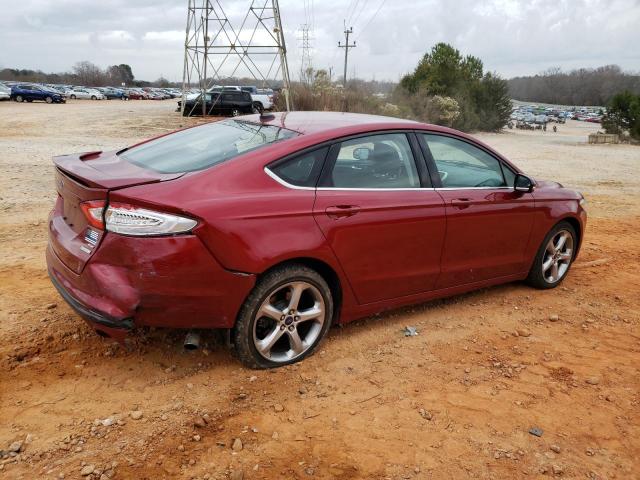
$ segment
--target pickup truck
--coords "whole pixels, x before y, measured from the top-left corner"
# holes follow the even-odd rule
[[[240,90],[249,92],[251,95],[254,103],[254,107],[261,112],[265,110],[269,110],[273,108],[273,93],[269,94],[264,90],[260,90],[255,86],[240,86]]]
[[[254,86],[213,86],[207,90],[207,93],[220,93],[224,91],[244,91],[250,93],[255,110],[261,113],[265,110],[269,110],[273,108],[273,90],[260,90]],[[194,100],[201,95],[198,93],[191,93],[186,96],[187,101]]]

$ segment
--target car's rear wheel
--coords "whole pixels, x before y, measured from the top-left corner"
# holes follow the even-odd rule
[[[15,98],[16,102],[20,102],[20,103],[24,101],[23,97],[21,95],[17,95]]]
[[[241,114],[240,110],[236,109],[232,109],[231,112],[231,114],[233,117],[238,116]]]
[[[69,98],[72,99],[76,99],[76,95],[72,94],[71,94]]]
[[[553,288],[560,284],[567,274],[575,256],[575,250],[577,246],[577,235],[573,226],[566,221],[562,221],[555,226],[546,236],[541,245],[537,253],[526,282],[535,287],[543,289]]]
[[[253,105],[253,113],[258,113],[262,114],[264,110],[262,103],[258,102],[254,102]]]
[[[46,103],[50,104],[53,103],[53,98],[49,96],[48,95],[45,99]]]
[[[273,270],[260,279],[241,308],[233,333],[235,348],[239,358],[249,368],[273,368],[297,362],[311,354],[324,337],[331,324],[333,313],[333,301],[331,291],[324,279],[315,271],[302,265],[290,265]]]

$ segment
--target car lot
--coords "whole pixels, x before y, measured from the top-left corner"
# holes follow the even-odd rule
[[[242,470],[245,478],[445,478],[475,477],[516,478],[558,473],[568,478],[633,478],[640,452],[640,423],[638,419],[640,303],[637,297],[640,207],[639,148],[626,145],[586,145],[586,136],[599,126],[570,120],[555,133],[526,131],[478,135],[533,175],[556,180],[581,190],[588,199],[589,223],[582,254],[563,286],[553,292],[535,291],[516,283],[367,319],[333,331],[319,353],[301,364],[268,372],[246,370],[228,354],[221,339],[208,335],[204,351],[183,353],[181,334],[161,331],[140,333],[127,350],[97,337],[60,299],[47,278],[44,261],[47,214],[54,201],[51,155],[100,149],[115,149],[170,130],[203,121],[174,112],[175,102],[92,102],[71,100],[65,105],[0,103],[0,161],[6,174],[0,179],[2,258],[0,262],[0,353],[3,407],[0,417],[0,450],[31,435],[21,454],[0,461],[6,478],[78,478],[84,465],[115,473],[115,478],[223,478]],[[419,335],[405,338],[402,328],[416,326]],[[527,433],[532,426],[544,430],[540,438]]]

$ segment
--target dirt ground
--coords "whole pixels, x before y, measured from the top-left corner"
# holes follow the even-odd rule
[[[0,478],[187,479],[407,479],[510,478],[640,479],[640,148],[626,145],[585,145],[586,135],[599,126],[575,122],[559,126],[559,133],[511,131],[478,135],[536,177],[554,179],[583,191],[588,200],[589,224],[581,255],[563,285],[553,291],[537,291],[516,283],[396,311],[333,329],[318,353],[298,365],[271,371],[251,371],[242,367],[215,333],[207,336],[202,351],[184,352],[180,331],[138,332],[127,349],[95,335],[60,298],[47,278],[45,266],[46,218],[54,200],[51,155],[117,147],[187,124],[174,110],[175,102],[75,102],[62,105],[0,103],[0,422]],[[406,338],[401,330],[407,325],[416,326],[420,335]],[[543,431],[540,437],[528,432],[535,426]]]

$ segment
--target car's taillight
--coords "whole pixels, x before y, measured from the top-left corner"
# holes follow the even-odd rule
[[[108,207],[105,213],[105,218],[106,230],[126,235],[143,236],[169,235],[174,234],[185,233],[191,230],[197,225],[197,221],[192,219],[171,214],[159,212],[137,207],[128,204],[116,203],[111,203]]]
[[[88,201],[80,203],[80,207],[88,222],[92,226],[101,230],[104,230],[105,227],[104,222],[104,209],[106,202],[102,200],[97,200],[95,201]]]

